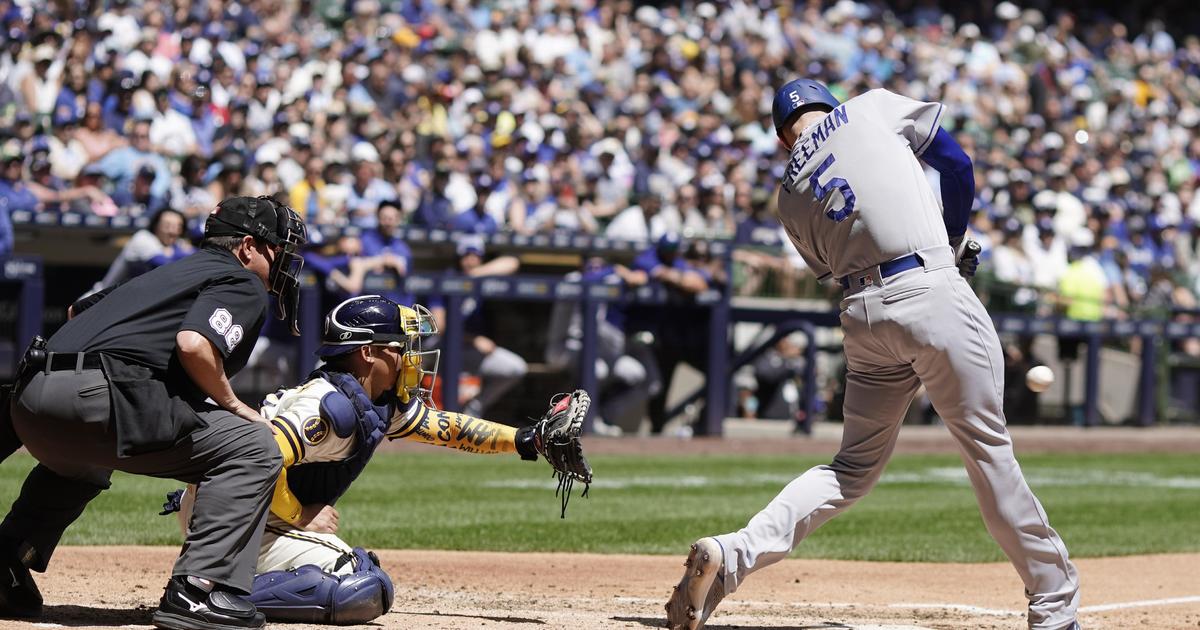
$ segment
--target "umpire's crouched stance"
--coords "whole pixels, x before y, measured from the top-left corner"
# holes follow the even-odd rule
[[[88,502],[108,487],[112,469],[199,484],[192,524],[153,621],[160,628],[215,630],[263,626],[265,617],[237,593],[249,593],[264,521],[282,461],[270,428],[253,408],[239,401],[227,380],[244,366],[266,317],[269,291],[278,297],[279,317],[290,319],[294,333],[300,262],[296,249],[306,242],[305,224],[291,209],[268,198],[235,197],[222,202],[208,219],[200,252],[74,304],[74,316],[41,349],[31,346],[16,384],[11,411],[14,434],[39,461],[0,527],[0,616],[34,616],[40,614],[42,599],[26,568],[44,572],[61,534],[80,515]]]

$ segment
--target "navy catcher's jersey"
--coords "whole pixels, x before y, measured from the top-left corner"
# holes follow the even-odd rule
[[[878,88],[849,100],[803,131],[792,150],[779,194],[779,217],[793,245],[819,276],[843,277],[927,247],[949,244],[939,204],[917,159],[935,135],[943,110],[941,104],[920,102]]]

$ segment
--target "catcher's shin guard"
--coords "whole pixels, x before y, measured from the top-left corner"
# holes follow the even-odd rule
[[[281,621],[326,624],[358,624],[368,622],[385,614],[393,603],[394,589],[389,576],[382,570],[375,555],[360,548],[354,548],[356,572],[340,576],[329,574],[314,565],[305,565],[290,571],[273,571],[256,576],[249,599],[271,621]]]
[[[702,538],[692,545],[689,555],[685,563],[685,572],[680,582],[676,587],[665,607],[668,619],[667,627],[671,630],[697,630],[703,627],[705,623],[725,594],[722,571],[723,559],[723,550],[714,538]]]

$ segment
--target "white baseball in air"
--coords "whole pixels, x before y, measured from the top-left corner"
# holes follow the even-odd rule
[[[1027,371],[1026,378],[1026,384],[1029,389],[1034,392],[1045,392],[1053,383],[1055,378],[1054,373],[1050,368],[1044,365],[1038,365]]]

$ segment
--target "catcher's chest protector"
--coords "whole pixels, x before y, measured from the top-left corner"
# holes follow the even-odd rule
[[[288,485],[302,504],[320,503],[332,505],[342,496],[365,467],[385,435],[394,404],[375,405],[367,396],[360,383],[346,373],[316,371],[310,377],[324,379],[335,387],[336,391],[325,394],[320,403],[320,415],[329,422],[335,434],[344,438],[355,436],[356,448],[350,456],[341,461],[294,465],[288,472]]]

